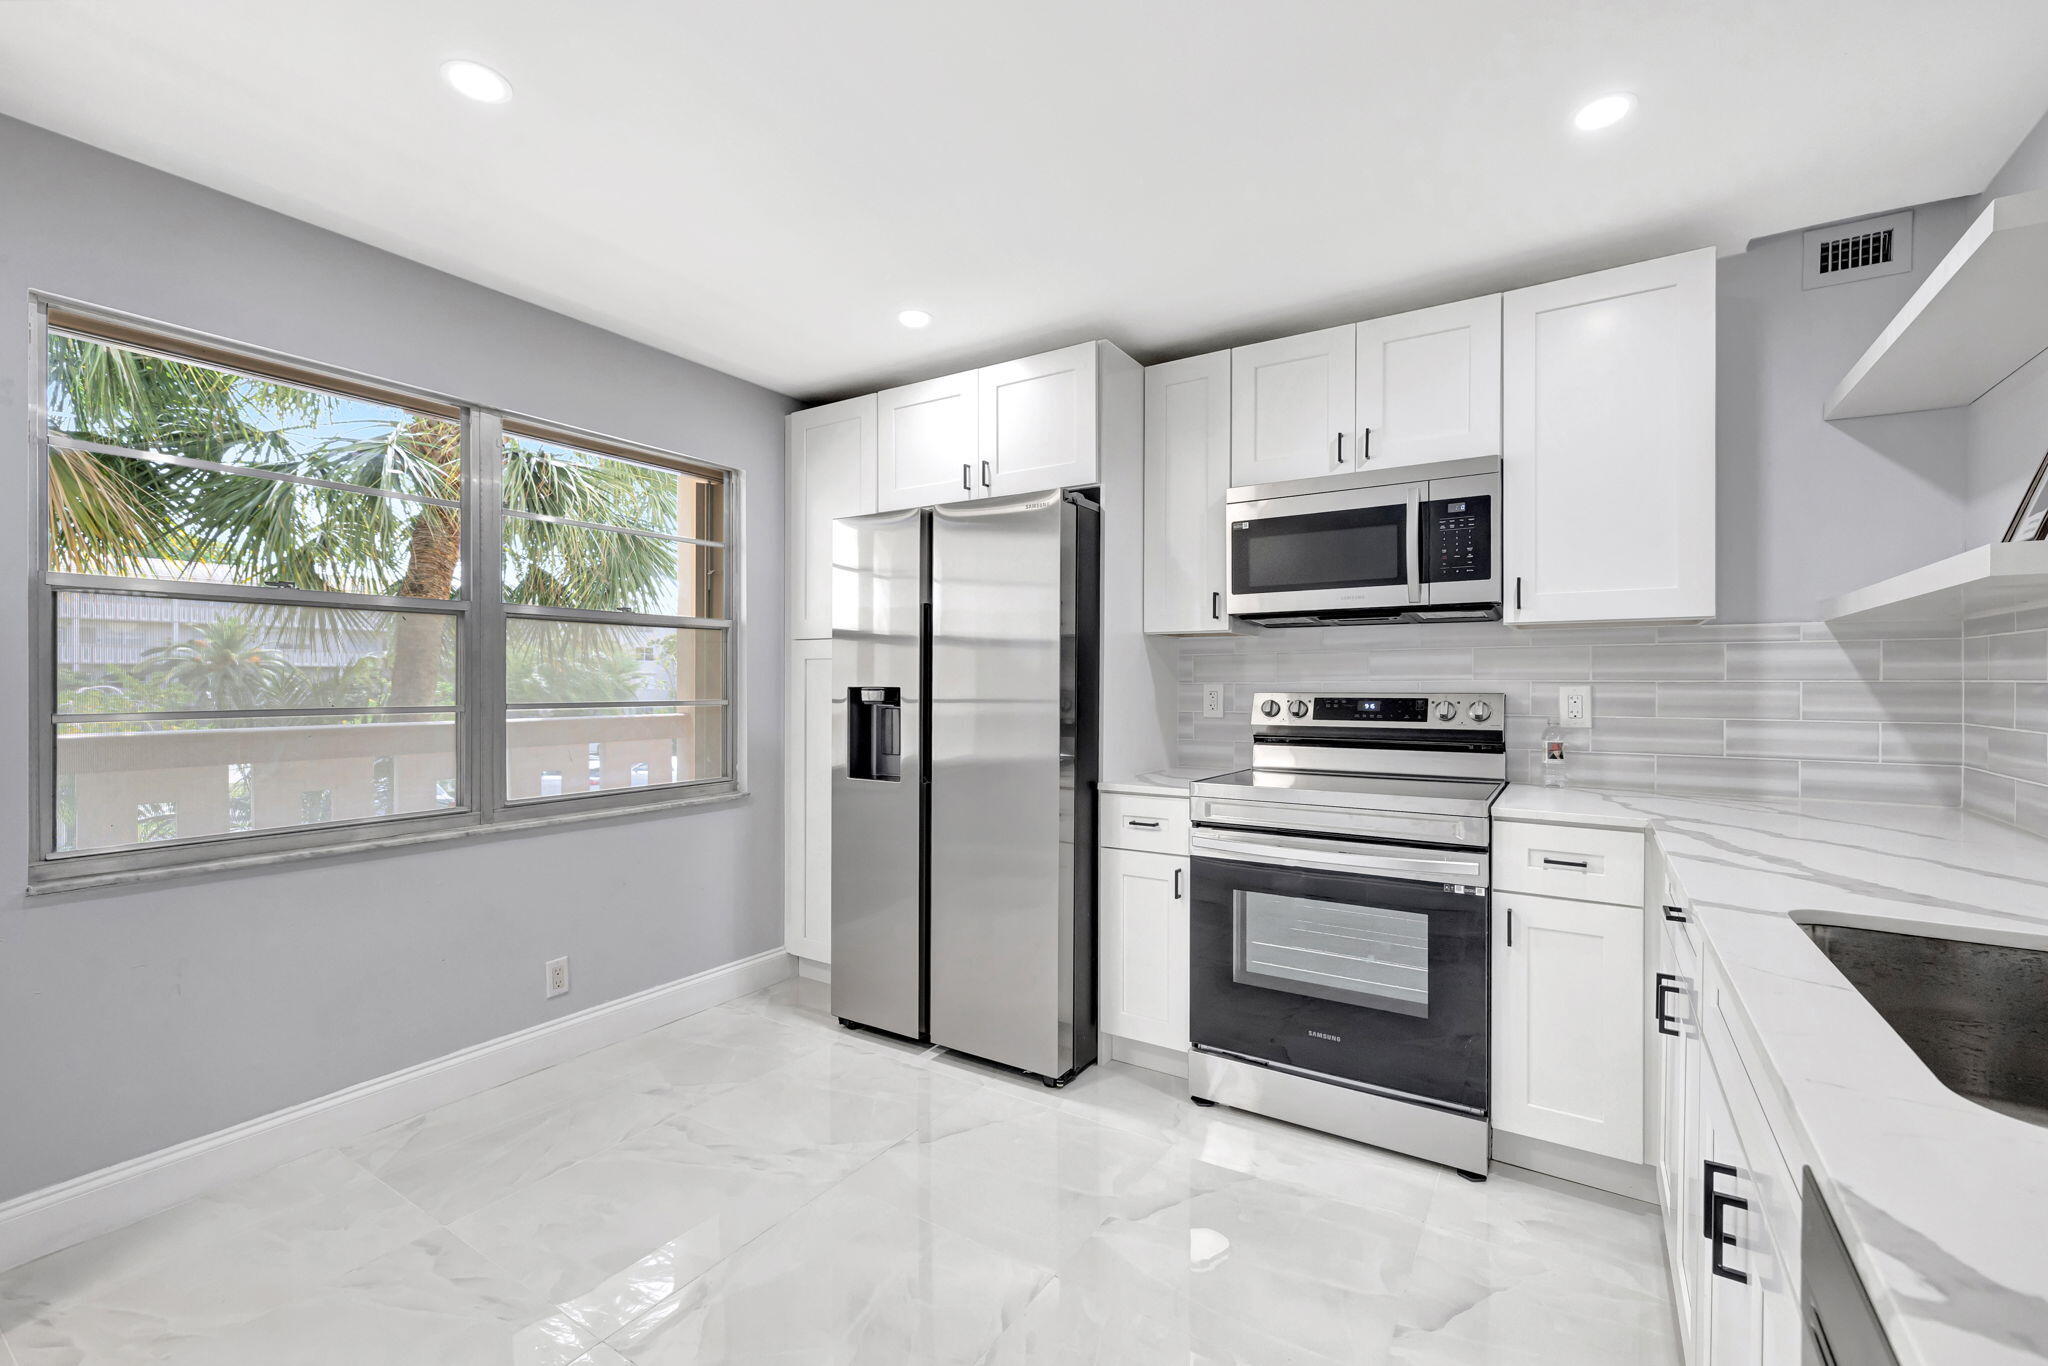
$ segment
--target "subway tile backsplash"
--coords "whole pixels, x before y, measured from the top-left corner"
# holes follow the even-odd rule
[[[1963,664],[1965,688],[1961,791],[1964,808],[2048,836],[2048,611],[2037,610],[1975,618],[1965,624]]]
[[[1572,782],[1692,795],[1964,805],[2011,822],[2021,810],[2041,811],[2048,834],[2048,643],[2048,621],[2011,622],[2004,631],[1965,632],[1951,623],[1838,633],[1819,623],[1523,630],[1492,623],[1333,628],[1177,641],[1178,759],[1184,765],[1221,771],[1248,765],[1251,698],[1260,690],[1496,691],[1507,697],[1511,778],[1538,781],[1540,738],[1564,684],[1591,684],[1593,716],[1569,762]],[[1225,683],[1226,717],[1200,717],[1202,686]],[[1966,686],[1973,717],[1999,719],[2006,734],[1995,745],[1975,718],[1965,726]],[[2021,701],[2011,690],[2039,682]],[[1993,678],[2002,692],[1979,692]],[[1972,778],[1972,754],[1985,762]],[[2037,724],[2015,728],[2016,714]]]

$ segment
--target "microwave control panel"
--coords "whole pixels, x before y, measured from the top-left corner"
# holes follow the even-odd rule
[[[1432,501],[1426,504],[1426,541],[1423,579],[1427,582],[1451,582],[1490,579],[1493,575],[1491,535],[1491,496],[1480,495]]]

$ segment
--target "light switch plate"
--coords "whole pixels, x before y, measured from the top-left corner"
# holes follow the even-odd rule
[[[1225,714],[1224,689],[1222,684],[1206,684],[1203,689],[1203,717],[1208,718],[1222,718]]]
[[[1584,685],[1559,687],[1558,724],[1564,726],[1578,726],[1589,725],[1591,720],[1590,688]]]

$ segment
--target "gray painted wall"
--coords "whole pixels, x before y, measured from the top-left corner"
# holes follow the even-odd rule
[[[1999,540],[2048,446],[2048,354],[2037,357],[1966,410],[1969,489],[1967,524],[1971,544]],[[1972,203],[1973,214],[1995,196],[2048,187],[2048,116],[2044,116],[1989,184],[1984,195]]]
[[[23,461],[29,290],[50,291],[729,464],[745,471],[746,702],[751,799],[695,814],[622,818],[549,833],[480,837],[427,849],[108,892],[25,899],[28,629],[22,592],[0,593],[0,770],[17,776],[0,791],[0,1036],[0,1200],[497,1036],[781,944],[782,415],[793,406],[785,397],[13,120],[0,118],[0,182],[19,191],[0,231],[0,425],[17,466],[5,501],[20,509],[31,476]],[[30,529],[20,515],[0,520],[0,576],[19,585],[30,571]],[[564,998],[542,999],[543,961],[570,955],[575,988]]]
[[[1809,290],[1801,289],[1801,233],[1758,239],[1747,251],[1718,262],[1718,620],[1729,622],[1809,621],[1819,616],[1821,600],[1965,549],[1966,470],[1963,417],[1957,412],[1908,414],[1829,423],[1821,407],[1838,381],[1961,234],[1972,215],[1966,200],[1920,206],[1915,212],[1912,272]]]

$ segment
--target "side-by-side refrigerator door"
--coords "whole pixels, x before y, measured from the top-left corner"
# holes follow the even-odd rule
[[[927,513],[913,510],[837,520],[832,543],[833,664],[832,731],[832,1010],[840,1018],[915,1039],[925,1036],[922,881],[924,758],[920,741],[924,701],[922,686],[927,549]]]
[[[932,660],[930,886],[931,1036],[933,1043],[1045,1076],[1058,1076],[1093,1058],[1093,1011],[1085,1011],[1086,1055],[1076,1058],[1075,954],[1093,954],[1092,915],[1076,936],[1076,735],[1075,508],[1056,494],[936,509],[932,529]]]

